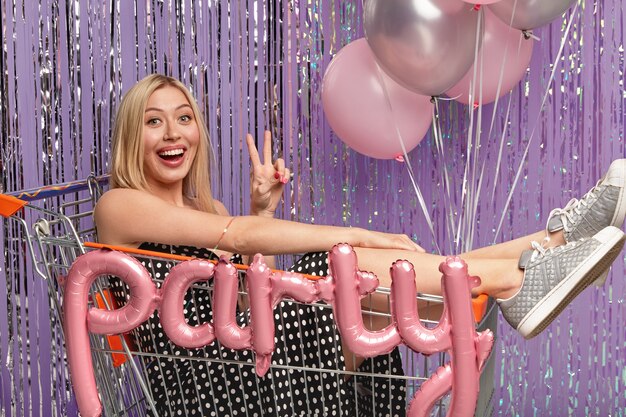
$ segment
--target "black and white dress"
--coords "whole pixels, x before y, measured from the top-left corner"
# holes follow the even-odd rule
[[[146,360],[147,380],[156,408],[158,417],[173,416],[364,416],[406,416],[405,384],[401,378],[389,378],[390,375],[403,375],[400,353],[397,348],[389,354],[365,360],[357,370],[364,375],[346,379],[345,375],[322,370],[343,369],[344,360],[340,338],[335,327],[331,309],[285,301],[275,308],[275,348],[270,369],[264,377],[256,377],[253,353],[247,350],[235,351],[220,346],[218,341],[200,349],[185,349],[171,343],[165,335],[156,313],[135,331],[135,341],[141,351],[150,354]],[[212,320],[212,301],[207,287],[186,291],[184,312],[189,324],[193,326]],[[301,258],[290,270],[313,275],[324,276],[328,274],[327,253],[308,253]],[[218,259],[216,255],[209,250],[190,247],[143,243],[139,249],[211,259]],[[149,269],[159,287],[172,265],[166,262],[153,260]],[[118,279],[112,279],[112,290],[119,303],[128,299],[125,285]],[[238,317],[239,325],[246,325],[248,318],[246,312],[241,312]],[[237,254],[230,260],[235,263],[243,263],[241,257]],[[139,260],[148,268],[148,260]]]

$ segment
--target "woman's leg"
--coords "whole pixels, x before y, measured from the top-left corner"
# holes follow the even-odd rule
[[[471,258],[466,259],[469,274],[481,277],[481,285],[473,290],[497,297],[504,316],[509,324],[527,338],[533,337],[540,332],[583,290],[592,283],[605,275],[623,247],[626,237],[621,230],[613,226],[608,226],[588,238],[582,238],[550,250],[539,247],[521,259],[499,259]],[[375,273],[383,286],[390,286],[389,267],[398,259],[405,259],[415,266],[417,290],[421,292],[440,294],[441,273],[437,270],[444,258],[440,256],[414,252],[387,250],[365,249],[356,249],[360,269]]]
[[[406,259],[415,266],[417,288],[419,292],[431,294],[441,294],[441,273],[438,266],[445,260],[445,256],[406,251],[374,249],[368,248],[354,248],[358,258],[359,269],[372,272],[378,276],[381,286],[389,287],[391,283],[389,272],[391,266],[397,259]],[[477,294],[485,293],[491,296],[501,298],[507,298],[516,293],[521,285],[524,273],[517,267],[519,255],[514,259],[496,259],[470,258],[466,260],[469,274],[479,276],[482,282],[480,286],[473,291]]]
[[[498,298],[507,298],[516,293],[522,283],[523,273],[517,266],[521,253],[532,248],[531,242],[535,241],[544,244],[544,239],[549,236],[549,241],[545,244],[544,248],[554,248],[565,244],[566,240],[563,229],[551,232],[543,230],[509,241],[474,250],[458,255],[468,263],[469,274],[481,277],[482,285],[474,290],[478,293],[482,292]],[[593,189],[583,197],[584,211],[577,207],[563,209],[563,221],[567,223],[572,219],[567,228],[570,235],[577,237],[583,236],[589,238],[602,228],[611,224],[621,226],[623,222],[623,214],[626,210],[626,198],[618,199],[613,195],[623,191],[624,175],[622,171],[626,170],[626,160],[620,160],[616,165],[619,169],[619,174],[608,175],[604,182],[610,183],[615,176],[620,186],[614,185],[613,194],[606,191],[599,196],[597,188]],[[409,252],[356,248],[361,269],[372,271],[378,276],[383,286],[388,286],[390,282],[388,275],[389,268],[396,259],[408,259],[416,268],[418,290],[425,293],[440,294],[440,275],[438,267],[445,257]],[[554,226],[549,222],[549,228]]]
[[[481,285],[474,290],[475,294],[482,293],[499,298],[508,298],[518,290],[522,283],[523,273],[518,267],[518,261],[523,251],[531,249],[531,241],[541,242],[546,236],[546,231],[539,231],[533,234],[498,244],[474,250],[458,255],[467,262],[469,274],[481,277]],[[389,269],[394,262],[399,259],[405,259],[409,261],[415,266],[418,291],[425,293],[437,295],[441,293],[441,274],[438,266],[445,260],[444,256],[403,251],[362,248],[355,248],[359,261],[359,269],[374,272],[378,277],[382,286],[388,287],[390,284]],[[548,234],[550,239],[546,247],[557,247],[565,243],[562,231]]]
[[[565,240],[562,231],[555,232],[546,234],[546,230],[542,230],[529,235],[505,242],[480,248],[458,255],[464,259],[519,259],[522,252],[531,248],[531,242],[534,241],[541,243],[547,235],[550,239],[545,246],[546,248],[559,246],[565,244]]]

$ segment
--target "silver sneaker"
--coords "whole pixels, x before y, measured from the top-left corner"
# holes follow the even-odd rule
[[[504,317],[508,323],[527,339],[534,337],[546,328],[577,295],[609,268],[622,249],[626,237],[620,229],[609,225],[591,237],[571,242],[559,247],[545,249],[540,244],[533,242],[534,251],[529,251],[520,257],[520,268],[524,269],[524,278],[520,290],[509,299],[497,299]]]
[[[613,226],[621,228],[626,216],[626,158],[613,161],[604,177],[588,192],[579,200],[574,198],[563,208],[555,209],[550,213],[546,228],[548,232],[554,232],[562,230],[566,243],[590,237],[607,226]],[[596,280],[596,285],[600,286],[604,284],[608,273],[608,269]]]

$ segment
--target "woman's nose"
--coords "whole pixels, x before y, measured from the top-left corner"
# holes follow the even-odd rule
[[[180,138],[180,135],[178,130],[175,124],[173,123],[168,123],[165,130],[164,136],[164,140],[176,140]]]

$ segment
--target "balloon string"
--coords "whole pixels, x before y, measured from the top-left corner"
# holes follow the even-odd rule
[[[463,252],[468,252],[472,247],[474,243],[474,230],[476,226],[476,212],[473,208],[478,206],[478,200],[480,193],[481,181],[476,182],[477,168],[479,165],[479,160],[481,155],[482,145],[481,141],[482,137],[483,111],[483,96],[482,91],[484,71],[484,53],[480,53],[480,79],[479,83],[480,87],[478,97],[478,112],[476,126],[474,133],[475,148],[472,164],[472,192],[471,199],[468,199],[468,203],[467,232],[463,247]]]
[[[558,53],[552,66],[552,70],[542,100],[533,128],[519,166],[511,188],[508,194],[506,202],[503,208],[499,224],[495,233],[493,243],[495,243],[500,231],[506,215],[506,211],[509,205],[518,182],[523,168],[523,166],[528,154],[530,146],[534,138],[537,126],[538,126],[541,115],[557,70],[557,65],[562,55],[566,41],[569,35],[574,16],[578,10],[579,3],[577,1],[576,4],[570,15],[570,18],[561,42]]]
[[[397,123],[394,117],[393,107],[389,96],[387,87],[380,66],[376,63],[379,81],[382,87],[387,105],[390,111],[390,114],[393,120],[393,124],[395,128],[397,137],[401,146],[406,167],[413,187],[415,191],[421,208],[423,212],[430,230],[437,253],[441,255],[441,251],[439,247],[433,225],[432,220],[426,207],[425,201],[421,192],[420,188],[416,182],[412,166],[409,160],[402,136]]]
[[[465,163],[462,187],[461,208],[461,219],[457,236],[455,238],[457,253],[463,248],[467,246],[467,236],[470,230],[470,224],[472,220],[468,208],[472,206],[474,196],[473,187],[469,186],[474,183],[475,170],[470,168],[476,159],[476,155],[479,151],[479,132],[474,135],[474,112],[472,108],[470,111],[470,121],[467,138],[466,163]],[[479,130],[480,126],[482,95],[482,56],[480,47],[484,12],[480,11],[476,33],[476,38],[474,56],[474,61],[480,65],[474,65],[473,72],[473,78],[470,84],[469,99],[473,104],[478,80],[478,96],[479,110],[477,127]],[[477,142],[474,146],[474,136]]]
[[[498,184],[497,178],[498,180],[504,147],[505,139],[506,134],[508,130],[508,123],[505,123],[502,132],[500,139],[500,145],[498,153],[498,156],[496,164],[496,171],[494,177],[494,181],[491,196],[491,201],[493,204],[495,196],[495,192]],[[511,105],[512,101],[510,96],[509,98],[506,113],[504,120],[509,120]]]
[[[446,223],[447,235],[454,237],[456,228],[453,204],[452,205],[450,178],[447,167],[444,148],[443,144],[441,122],[439,108],[438,97],[433,97],[435,107],[435,111],[433,114],[433,123],[432,121],[434,139],[438,155],[438,160],[443,161],[443,180],[445,193],[444,196],[444,207],[449,207]],[[453,251],[453,239],[449,243],[450,247],[449,248],[451,254]]]
[[[505,139],[509,124],[505,123],[503,127],[502,132],[500,138],[500,143],[496,165],[496,171],[494,177],[493,175],[494,180],[491,195],[490,201],[494,203],[495,193],[498,183],[497,178],[498,180],[502,158],[504,146]],[[489,133],[489,137],[491,137],[496,117],[496,111],[499,101],[497,97],[496,99],[492,116],[492,120],[490,129]],[[504,120],[509,120],[512,98],[509,94],[508,99],[506,114]],[[521,48],[522,42],[527,41],[521,38],[520,37],[518,44],[518,51],[517,53],[518,59],[521,52]],[[507,47],[508,49],[508,42]]]
[[[501,134],[497,160],[496,165],[496,169],[490,201],[494,203],[495,193],[498,184],[497,177],[498,179],[504,147],[505,137],[508,130],[508,123],[505,123]],[[494,107],[488,137],[491,137],[494,128],[499,101],[500,94],[507,54],[509,45],[507,41],[505,48],[504,62],[502,63],[500,75]],[[517,0],[515,0],[513,6],[512,15],[509,24],[509,31],[512,30],[512,26],[517,8]],[[509,120],[512,98],[509,93],[507,104],[507,108],[504,120]],[[521,52],[522,38],[519,38],[517,56],[519,58]],[[483,171],[486,163],[486,158],[483,165]],[[524,31],[524,38],[526,38],[526,31]]]
[[[512,12],[511,17],[509,24],[509,27],[512,27],[513,25],[514,20],[516,11],[517,11],[517,6],[518,0],[514,0]]]
[[[489,131],[487,137],[491,138],[494,129],[497,111],[500,100],[500,94],[502,90],[503,78],[508,56],[509,42],[507,41],[504,51],[503,60],[501,64],[499,77],[491,119]],[[508,124],[505,123],[501,137],[496,166],[496,173],[494,179],[493,188],[490,201],[494,201],[495,192],[502,156],[505,134],[508,129]],[[478,202],[480,199],[484,177],[484,172],[486,168],[487,158],[483,158],[482,167],[476,194],[475,202],[472,213],[472,217],[476,218],[478,211]],[[520,58],[522,42],[527,41],[525,33],[523,37],[519,37],[516,57]],[[470,250],[473,246],[475,234],[475,222],[473,222],[473,229],[470,235],[470,243],[467,250]],[[511,95],[509,95],[505,120],[508,120],[512,99]],[[510,25],[507,30],[507,39],[509,39],[508,35],[513,29]],[[489,147],[486,154],[490,154],[491,143],[489,141]]]
[[[504,58],[500,69],[499,80],[497,89],[496,93],[496,97],[492,114],[492,118],[488,137],[491,137],[492,132],[494,127],[501,89],[503,81],[504,73],[505,68],[507,59],[507,54],[509,47],[509,42],[507,41],[504,51]],[[524,41],[525,35],[524,37],[520,37],[518,43],[517,56],[518,60],[521,52],[522,41]],[[507,39],[509,39],[508,35],[513,28],[510,25],[507,30]],[[509,94],[509,103],[511,98]],[[514,8],[513,15],[514,15],[515,10]]]
[[[472,249],[476,224],[476,211],[472,208],[477,206],[481,181],[476,182],[477,174],[477,168],[479,165],[479,160],[481,155],[482,141],[482,123],[483,119],[482,115],[483,105],[483,90],[482,88],[484,80],[484,50],[480,47],[479,58],[479,66],[480,64],[479,79],[478,110],[476,128],[474,133],[475,149],[472,165],[472,192],[471,199],[467,201],[472,201],[468,206],[469,210],[466,238],[464,241],[463,251],[466,252]],[[479,18],[479,24],[483,29],[482,33],[484,33],[485,16],[483,11]],[[475,48],[479,48],[479,43],[483,44],[477,40]]]

